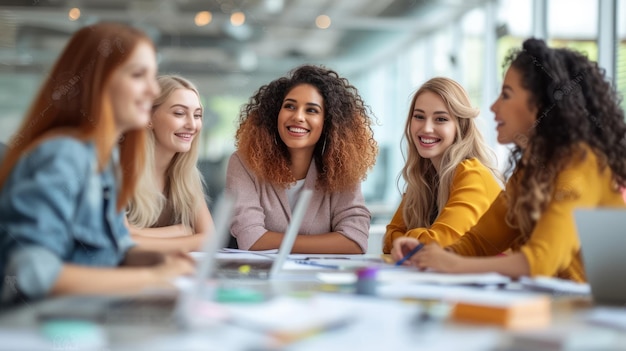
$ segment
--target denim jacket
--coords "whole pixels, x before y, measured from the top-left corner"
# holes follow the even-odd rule
[[[124,222],[124,212],[116,210],[118,179],[116,172],[118,165],[118,153],[114,151],[110,163],[104,171],[98,172],[96,149],[92,143],[68,137],[58,137],[44,141],[19,159],[0,191],[0,270],[5,278],[0,283],[0,303],[15,302],[24,299],[34,299],[46,297],[57,279],[63,264],[67,263],[95,267],[111,267],[119,265],[129,248],[134,246]]]

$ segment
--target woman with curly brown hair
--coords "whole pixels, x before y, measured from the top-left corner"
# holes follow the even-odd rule
[[[544,275],[579,281],[586,281],[573,214],[575,209],[611,206],[625,208],[619,189],[626,184],[626,125],[617,94],[598,65],[581,54],[568,49],[551,49],[542,40],[530,39],[524,42],[522,50],[513,52],[506,61],[510,66],[505,76],[501,94],[491,108],[495,114],[499,143],[515,143],[510,161],[511,176],[504,190],[475,226],[456,243],[443,249],[434,244],[428,245],[411,259],[411,263],[421,268],[430,268],[444,272],[496,272],[513,277]],[[394,243],[393,256],[398,259],[418,244],[402,237]],[[491,256],[510,248],[513,254],[496,257],[465,257],[470,256]]]
[[[331,253],[358,254],[366,252],[370,220],[370,213],[365,205],[360,184],[374,164],[378,149],[372,133],[369,111],[355,87],[332,70],[305,64],[292,71],[288,77],[283,77],[261,87],[242,110],[236,137],[237,150],[230,158],[227,171],[226,189],[236,194],[236,207],[231,229],[240,249],[253,250],[275,249],[279,247],[291,216],[292,210],[302,189],[310,189],[314,191],[309,207],[292,250],[295,253]]]

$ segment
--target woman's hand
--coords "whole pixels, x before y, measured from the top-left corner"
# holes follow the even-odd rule
[[[411,265],[421,269],[431,269],[438,272],[453,273],[460,271],[463,258],[451,252],[445,250],[435,243],[426,245],[408,260],[403,265]],[[391,253],[393,258],[396,262],[403,258],[407,253],[420,244],[417,239],[408,237],[401,237],[394,240]]]
[[[434,242],[430,244],[426,245],[409,260],[411,264],[422,270],[429,269],[443,273],[461,273],[463,257],[451,252],[447,251]]]
[[[163,262],[153,267],[152,271],[157,281],[168,282],[172,279],[180,276],[193,274],[195,270],[195,261],[189,254],[182,252],[177,252],[173,253],[165,254]]]
[[[400,260],[413,249],[421,243],[417,239],[409,237],[399,237],[393,241],[393,244],[391,252],[392,257],[396,262]],[[407,265],[411,265],[408,259],[404,264]]]

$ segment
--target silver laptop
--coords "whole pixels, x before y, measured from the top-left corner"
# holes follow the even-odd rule
[[[215,272],[204,272],[204,277],[216,275],[219,278],[230,278],[275,279],[281,274],[284,264],[291,252],[312,196],[312,190],[304,189],[299,196],[290,221],[285,233],[283,240],[276,254],[274,255],[258,254],[260,259],[242,259],[236,258],[238,254],[232,254],[233,258],[212,259],[216,262]],[[227,227],[224,232],[215,231],[223,247],[230,233]],[[243,272],[240,268],[245,265],[247,269]],[[212,255],[217,255],[217,251],[210,251]],[[212,256],[207,255],[210,260]],[[254,250],[249,252],[254,254]]]
[[[626,305],[626,256],[624,252],[626,245],[626,209],[616,209],[603,208],[601,209],[579,209],[574,212],[575,220],[581,245],[581,252],[588,282],[590,286],[593,299],[596,304],[617,305]]]

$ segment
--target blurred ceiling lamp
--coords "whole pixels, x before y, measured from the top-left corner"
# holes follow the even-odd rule
[[[199,27],[208,25],[212,20],[212,13],[208,11],[201,11],[196,14],[194,21],[197,27]]]
[[[71,21],[75,21],[79,19],[81,15],[81,12],[79,8],[75,7],[69,10],[68,16]]]
[[[238,11],[231,14],[230,21],[233,26],[240,26],[244,24],[245,22],[245,14],[242,12]]]
[[[316,18],[315,22],[316,26],[321,29],[325,29],[329,28],[331,24],[331,20],[329,16],[325,15],[320,15]]]

